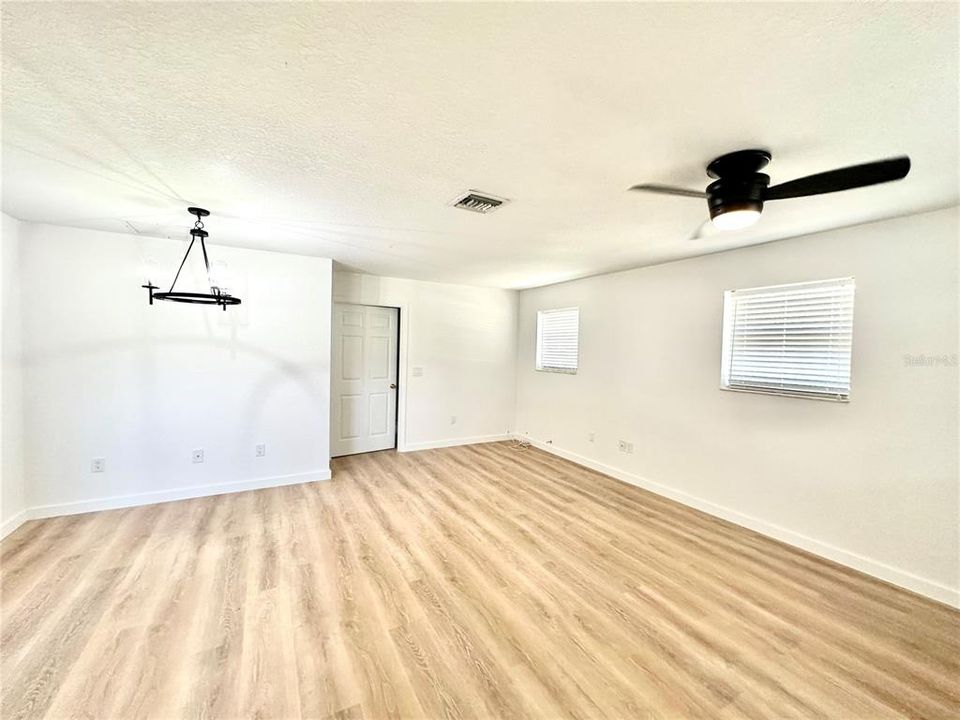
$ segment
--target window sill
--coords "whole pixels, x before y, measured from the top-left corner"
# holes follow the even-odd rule
[[[577,374],[577,369],[550,368],[546,368],[536,367],[535,371],[539,372],[552,373],[564,374],[573,375]]]
[[[794,392],[783,390],[752,388],[727,386],[721,385],[720,388],[722,391],[751,394],[776,396],[810,400],[822,401],[845,404],[850,403],[849,396],[844,396]]]

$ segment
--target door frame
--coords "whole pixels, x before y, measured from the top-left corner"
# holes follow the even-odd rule
[[[408,303],[404,301],[399,301],[395,303],[368,303],[360,302],[352,304],[371,305],[376,307],[393,308],[398,309],[398,381],[396,432],[396,452],[407,452],[406,441],[407,409],[408,345],[410,312]],[[351,302],[345,299],[338,302]]]
[[[334,430],[332,421],[333,417],[332,409],[333,397],[332,355],[335,345],[333,340],[334,324],[334,305],[341,304],[392,309],[398,310],[397,341],[397,392],[395,410],[395,445],[394,450],[398,452],[406,452],[406,403],[407,341],[408,329],[406,303],[390,304],[359,302],[348,299],[338,299],[334,297],[330,305],[331,321],[330,328],[331,332],[330,341],[331,360],[328,391],[330,406],[328,426],[328,447],[332,448],[333,434]]]

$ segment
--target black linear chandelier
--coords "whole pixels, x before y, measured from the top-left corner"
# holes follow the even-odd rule
[[[148,290],[149,296],[149,304],[153,306],[154,300],[159,300],[183,303],[221,306],[225,312],[228,305],[239,305],[241,301],[213,283],[210,272],[210,265],[205,244],[205,239],[209,234],[204,228],[202,218],[210,215],[208,210],[196,207],[189,207],[188,212],[197,217],[194,227],[190,230],[191,240],[177,273],[168,292],[155,292],[158,288],[149,280],[142,287]],[[198,237],[203,256],[210,292],[204,293],[183,292],[174,290],[175,285],[190,253]]]

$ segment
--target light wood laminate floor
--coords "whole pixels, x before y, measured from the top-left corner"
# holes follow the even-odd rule
[[[388,452],[337,459],[333,481],[30,522],[2,542],[2,718],[390,718],[823,718],[960,717],[960,613],[544,453],[491,444],[402,454]]]

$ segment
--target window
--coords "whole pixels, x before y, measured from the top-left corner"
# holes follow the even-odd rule
[[[576,373],[578,365],[579,323],[579,308],[570,308],[539,311],[537,323],[537,345],[536,370],[572,373]]]
[[[849,398],[854,299],[854,278],[844,278],[823,281],[729,291],[725,292],[721,386],[726,389],[845,401]]]

